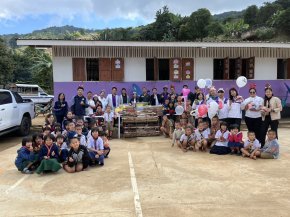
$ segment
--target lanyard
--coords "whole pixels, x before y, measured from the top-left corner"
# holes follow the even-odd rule
[[[48,151],[47,156],[48,158],[50,155],[50,153],[53,145],[50,147],[49,147],[46,145],[45,145]]]

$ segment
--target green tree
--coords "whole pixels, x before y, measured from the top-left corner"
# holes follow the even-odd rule
[[[52,68],[52,60],[50,55],[44,51],[40,51],[36,53],[38,54],[30,59],[31,62],[32,60],[33,66],[31,67],[32,75],[32,81],[42,87],[49,92],[51,92],[53,88]]]
[[[274,3],[281,6],[283,9],[286,9],[290,8],[290,1],[288,0],[276,0]]]
[[[257,23],[257,17],[259,10],[257,6],[255,5],[251,5],[253,6],[249,6],[245,11],[243,16],[244,20],[244,22],[248,24],[252,27],[253,26]]]
[[[274,3],[265,2],[264,5],[260,7],[257,17],[257,23],[262,26],[266,26],[267,25],[267,21],[276,13],[283,8],[279,5]]]
[[[241,37],[242,33],[249,29],[249,24],[245,24],[243,19],[241,19],[234,22],[228,23],[225,24],[225,30],[226,36],[230,37],[234,37],[236,38]]]
[[[222,24],[220,22],[216,21],[215,22],[211,22],[208,26],[207,29],[208,27],[209,36],[212,37],[217,38],[217,36],[222,35],[224,32],[224,28]]]
[[[211,14],[208,9],[203,8],[201,9],[200,9],[190,15],[188,23],[189,33],[191,35],[191,39],[193,40],[200,39],[202,42],[203,38],[204,38],[208,36],[208,27],[211,22],[211,18],[212,18]]]
[[[277,30],[277,31],[281,33],[290,34],[290,8],[287,9],[282,11],[274,18],[273,25]]]
[[[11,82],[13,79],[13,71],[15,67],[15,63],[13,60],[13,55],[10,49],[8,49],[3,39],[0,38],[0,84],[5,84]]]

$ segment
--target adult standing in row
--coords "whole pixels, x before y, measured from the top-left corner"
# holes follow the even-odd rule
[[[154,106],[160,105],[161,103],[161,97],[157,92],[157,88],[153,88],[152,91],[153,94],[151,95],[150,100],[150,104]]]
[[[281,115],[282,107],[281,100],[273,95],[273,91],[270,85],[265,86],[265,93],[264,102],[261,113],[262,115],[262,122],[261,143],[264,147],[266,135],[269,127],[270,126],[272,130],[276,132],[276,138],[278,139],[278,132],[279,119],[281,119]]]
[[[113,110],[118,107],[119,107],[120,101],[120,96],[117,95],[117,89],[118,88],[114,87],[113,86],[111,94],[108,94],[107,99],[107,105],[109,105]]]
[[[98,96],[100,103],[101,101],[102,107],[102,109],[104,112],[107,105],[108,101],[107,103],[107,98],[105,96],[105,91],[104,90],[100,91],[100,93],[99,98]]]
[[[74,115],[75,115],[76,119],[78,118],[82,118],[81,119],[86,115],[86,111],[85,111],[89,106],[87,102],[87,100],[85,96],[83,95],[84,89],[82,86],[79,86],[77,90],[77,95],[73,97],[72,103],[71,110]]]
[[[65,95],[64,93],[60,93],[58,96],[58,100],[55,102],[54,107],[54,113],[56,117],[57,121],[57,123],[62,123],[68,111],[68,104],[65,99]]]
[[[257,95],[256,85],[252,84],[254,85],[251,85],[249,91],[250,95],[242,104],[242,109],[246,110],[245,116],[245,120],[248,130],[248,131],[252,131],[255,132],[256,137],[260,142],[262,141],[261,136],[261,128],[262,120],[261,113],[261,109],[264,103],[264,99],[258,96]]]
[[[142,93],[139,98],[139,101],[142,102],[147,102],[149,105],[150,101],[150,96],[147,91],[147,88],[145,87],[142,88]]]
[[[227,103],[228,111],[228,113],[227,122],[229,126],[232,125],[238,125],[238,129],[240,130],[240,128],[242,117],[242,112],[241,105],[244,100],[243,97],[238,95],[238,91],[234,88],[231,88],[229,91],[229,99]]]
[[[130,99],[127,93],[127,92],[126,88],[122,88],[122,90],[120,98],[120,105],[127,104],[131,103],[130,102]]]

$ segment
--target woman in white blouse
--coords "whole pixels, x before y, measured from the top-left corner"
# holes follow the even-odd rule
[[[239,130],[240,128],[242,117],[242,113],[241,104],[244,100],[242,96],[239,96],[237,91],[235,88],[231,88],[229,91],[229,99],[227,103],[228,111],[228,116],[227,120],[228,126],[236,124],[237,125]]]
[[[250,96],[241,104],[242,109],[246,111],[245,116],[245,121],[249,132],[250,131],[255,132],[256,137],[261,143],[261,128],[262,122],[261,109],[263,105],[263,99],[256,94],[256,87],[255,85],[251,85],[249,90]]]

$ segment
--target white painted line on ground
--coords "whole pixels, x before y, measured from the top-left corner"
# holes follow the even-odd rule
[[[140,198],[138,190],[137,183],[136,179],[134,166],[130,151],[128,153],[129,164],[130,170],[131,182],[134,195],[134,201],[136,216],[139,217],[143,217],[141,206]]]
[[[13,185],[4,192],[7,194],[19,185],[26,179],[30,176],[29,175],[25,175],[20,179]]]

